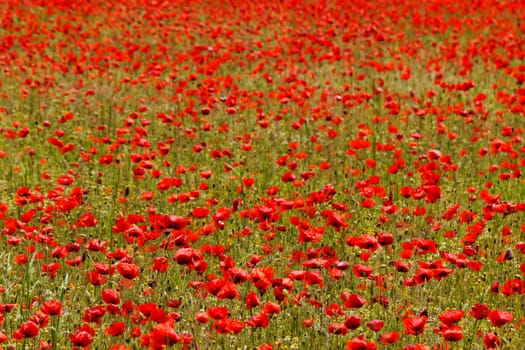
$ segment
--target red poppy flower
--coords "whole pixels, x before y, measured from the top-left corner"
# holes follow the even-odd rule
[[[299,229],[299,233],[298,242],[302,243],[309,242],[319,242],[323,236],[325,232],[324,228],[322,227],[316,228],[318,227],[314,227],[307,230],[301,229]]]
[[[204,312],[198,312],[195,317],[195,320],[200,323],[207,323],[209,319],[208,314]]]
[[[74,346],[78,346],[84,348],[88,347],[93,341],[94,339],[93,335],[86,331],[82,330],[75,333],[71,334],[70,339],[72,343]]]
[[[395,260],[394,262],[394,266],[397,271],[400,272],[407,272],[411,269],[411,265],[410,264],[400,260]]]
[[[41,309],[42,312],[48,315],[53,316],[61,315],[64,311],[60,302],[61,301],[55,300],[49,300],[45,302]]]
[[[352,314],[347,316],[344,322],[345,326],[349,329],[353,330],[359,328],[361,325],[361,319],[358,315]]]
[[[157,304],[153,303],[145,303],[137,306],[136,309],[145,317],[153,320],[154,317],[159,318],[164,318],[165,314],[164,310],[158,307]]]
[[[382,334],[380,340],[383,345],[393,344],[397,342],[398,341],[400,337],[400,333],[398,332],[387,332]]]
[[[353,267],[353,271],[355,276],[358,277],[369,277],[373,272],[373,267],[359,264],[355,264]]]
[[[348,330],[344,324],[340,323],[330,323],[328,327],[328,332],[331,334],[342,335],[346,335],[348,332]]]
[[[273,267],[266,267],[264,268],[254,268],[250,273],[250,280],[256,288],[260,290],[263,293],[271,286],[273,277]]]
[[[183,265],[191,265],[200,260],[202,260],[202,255],[198,250],[191,248],[179,248],[173,257],[173,258],[178,264]]]
[[[477,304],[474,304],[468,314],[478,320],[480,320],[486,318],[490,310],[490,309],[487,305],[483,304],[475,303]]]
[[[329,304],[325,309],[325,314],[330,317],[339,316],[344,314],[344,311],[339,304]]]
[[[324,280],[322,276],[319,272],[315,272],[307,271],[305,275],[304,282],[305,280],[305,285],[319,285],[322,289],[324,285]]]
[[[394,238],[392,234],[388,233],[382,233],[378,235],[377,239],[378,243],[382,246],[386,246],[390,245],[394,242]]]
[[[262,309],[263,313],[267,314],[268,315],[278,314],[281,312],[281,308],[279,304],[268,301],[263,307]]]
[[[255,179],[251,177],[247,177],[249,178],[243,178],[242,181],[244,186],[248,188],[252,187],[254,185],[255,181]]]
[[[237,285],[235,283],[231,282],[224,282],[220,288],[216,295],[219,299],[229,299],[240,298],[240,294],[239,294]]]
[[[29,318],[29,321],[31,321],[36,324],[39,328],[44,328],[48,325],[50,318],[51,317],[47,314],[46,314],[39,310],[33,315]]]
[[[314,322],[314,318],[311,318],[303,320],[303,326],[306,328],[308,328],[312,326]]]
[[[367,327],[371,330],[375,332],[377,332],[381,330],[382,329],[384,325],[384,321],[382,320],[372,320],[368,322]]]
[[[260,314],[253,315],[250,320],[246,321],[246,325],[250,327],[256,327],[267,328],[269,322],[269,318],[267,314],[265,313],[258,313]]]
[[[9,312],[10,312],[19,304],[10,303],[8,304],[0,304],[0,313],[3,314]]]
[[[498,334],[494,333],[490,332],[492,333],[486,333],[484,339],[484,344],[486,349],[491,350],[496,349],[500,346],[502,341],[501,340],[497,335]]]
[[[112,163],[114,158],[113,155],[109,154],[105,154],[101,156],[100,155],[99,162],[100,164],[109,165]]]
[[[501,290],[504,295],[509,296],[516,294],[525,294],[525,281],[518,279],[510,279],[506,281],[505,282],[502,287]]]
[[[183,341],[183,339],[180,335],[176,333],[173,327],[174,323],[171,319],[170,321],[162,323],[156,324],[149,333],[143,336],[149,338],[149,345],[155,348],[166,346],[171,346],[175,344]]]
[[[363,235],[357,237],[353,237],[349,236],[345,238],[346,243],[351,246],[356,246],[362,249],[368,249],[372,251],[373,251],[377,250],[379,245],[377,240],[376,238],[372,236],[367,234],[363,234]]]
[[[168,258],[161,256],[157,256],[159,257],[155,257],[153,263],[150,268],[155,271],[162,272],[166,272],[169,266],[169,263]]]
[[[359,295],[354,293],[342,292],[341,294],[341,298],[344,303],[345,308],[360,308],[365,305],[366,301],[364,298]]]
[[[403,324],[405,327],[405,334],[411,334],[416,335],[420,334],[424,332],[424,328],[427,321],[427,316],[424,315],[420,317],[407,318],[403,320]]]
[[[373,350],[377,349],[377,347],[375,343],[371,341],[369,343],[361,334],[361,336],[353,338],[347,341],[346,345],[346,349],[349,350]]]
[[[111,267],[110,265],[97,262],[96,262],[92,265],[94,265],[94,268],[97,273],[103,275],[112,275],[114,274],[115,268],[113,265]]]
[[[88,282],[95,286],[100,286],[104,284],[108,281],[108,277],[99,273],[96,271],[88,271],[86,274],[86,278]]]
[[[105,241],[95,239],[91,239],[86,246],[86,249],[90,251],[95,252],[101,251],[105,252],[105,245],[108,243]]]
[[[260,301],[255,292],[251,291],[246,296],[246,303],[245,301],[246,308],[250,309],[252,308],[260,305]]]
[[[135,326],[131,328],[129,335],[132,338],[137,338],[141,336],[141,329],[138,327]]]
[[[93,322],[99,324],[101,323],[101,319],[104,315],[106,312],[106,306],[91,306],[93,307],[88,307],[84,312],[83,321],[88,322]]]
[[[233,283],[239,284],[244,282],[249,279],[249,275],[244,269],[240,268],[232,268],[228,270],[228,273],[231,277]]]
[[[499,294],[500,290],[500,285],[498,281],[494,281],[491,285],[490,289],[492,293],[497,294]]]
[[[338,231],[342,228],[348,227],[348,223],[344,220],[342,216],[330,210],[326,210],[321,213],[327,220],[327,225],[330,226],[334,227],[336,231]]]
[[[443,330],[442,335],[445,341],[452,341],[456,342],[461,340],[463,337],[463,332],[460,326],[454,326],[453,327]]]
[[[128,347],[121,344],[114,344],[116,345],[112,345],[108,350],[130,350],[132,349]]]
[[[451,326],[460,321],[463,317],[465,313],[463,310],[450,310],[438,315],[439,320],[444,324],[447,326]]]
[[[296,180],[296,176],[292,173],[290,172],[286,172],[282,177],[282,181],[285,182],[292,182]]]
[[[210,211],[208,208],[194,208],[192,211],[192,216],[197,219],[203,218],[207,217]]]
[[[212,326],[215,331],[220,334],[224,334],[228,333],[237,334],[241,332],[244,328],[244,323],[238,320],[221,319],[214,322]]]
[[[272,350],[273,348],[272,344],[264,344],[259,346],[255,349],[258,350]]]
[[[501,327],[507,323],[511,322],[513,319],[513,314],[509,312],[499,310],[495,310],[488,313],[488,317],[492,324],[497,327]]]
[[[229,312],[228,308],[226,307],[218,306],[220,307],[212,307],[208,308],[207,313],[211,318],[217,320],[224,319],[228,318]]]
[[[15,263],[18,265],[22,265],[26,264],[29,260],[27,254],[17,254],[14,259]]]
[[[18,330],[14,332],[13,336],[15,339],[28,338],[32,338],[36,337],[39,333],[39,329],[38,325],[31,321],[26,321],[21,324]]]
[[[119,321],[114,323],[113,323],[106,328],[104,332],[104,334],[111,336],[117,336],[122,335],[125,331],[126,327],[124,323],[124,322]]]
[[[136,265],[131,263],[127,263],[121,262],[117,265],[117,270],[124,278],[132,280],[133,279],[139,276],[140,272],[140,268]]]

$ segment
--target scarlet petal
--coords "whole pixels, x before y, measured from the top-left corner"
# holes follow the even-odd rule
[[[107,335],[114,336],[118,336],[124,333],[126,328],[124,322],[118,321],[120,322],[116,322],[107,327],[104,332]]]
[[[507,323],[511,322],[513,319],[513,314],[509,312],[498,310],[493,310],[495,311],[491,311],[488,315],[488,317],[492,324],[497,327],[500,327]]]
[[[403,323],[405,327],[405,334],[411,334],[416,335],[420,334],[424,332],[424,328],[427,321],[427,316],[420,316],[422,317],[407,318],[403,320]]]

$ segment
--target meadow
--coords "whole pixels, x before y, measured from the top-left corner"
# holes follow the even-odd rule
[[[523,349],[525,316],[525,3],[499,0],[457,1],[428,0],[283,1],[139,0],[121,1],[0,0],[0,339],[0,349],[257,349],[438,350],[453,349]]]

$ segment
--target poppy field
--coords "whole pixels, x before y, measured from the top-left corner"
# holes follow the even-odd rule
[[[126,1],[0,0],[0,328],[0,349],[351,349],[521,349],[525,340],[525,3],[501,0],[451,1],[378,0],[374,1],[208,1]]]

